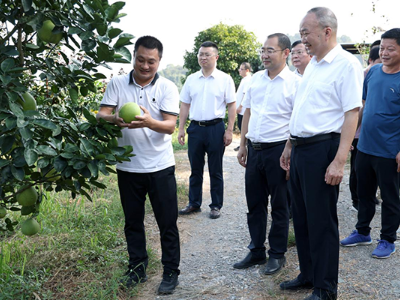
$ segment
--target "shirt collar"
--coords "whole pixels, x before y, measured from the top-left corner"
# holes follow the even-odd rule
[[[289,75],[290,71],[287,65],[285,65],[285,66],[279,74],[275,77],[274,78],[274,79],[278,77],[282,78],[284,80],[288,77],[286,76],[291,76]],[[268,74],[268,70],[265,70],[264,74],[263,75],[268,78],[269,78]]]
[[[138,85],[135,81],[134,78],[133,73],[134,75],[134,68],[129,74],[129,85],[133,84]],[[156,73],[153,79],[148,85],[154,85],[158,79],[160,74]]]
[[[325,61],[330,64],[334,59],[340,52],[343,49],[339,43],[337,45],[326,54],[324,58],[323,57],[319,63],[320,63],[323,61]],[[318,64],[318,63],[315,56],[313,56],[311,60],[312,63],[314,64]]]
[[[215,78],[218,77],[220,73],[218,69],[216,68],[214,68],[213,72],[207,77],[211,77]],[[200,69],[199,72],[198,76],[199,78],[204,77],[205,79],[205,76],[203,74],[202,69]]]

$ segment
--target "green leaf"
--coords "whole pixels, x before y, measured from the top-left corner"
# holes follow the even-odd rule
[[[8,58],[4,60],[1,64],[1,70],[5,73],[9,70],[14,67],[15,63],[14,64],[14,59]]]
[[[69,27],[68,32],[68,34],[72,35],[75,34],[79,34],[83,32],[83,30],[79,28],[75,27]]]
[[[40,153],[46,155],[52,156],[56,156],[57,154],[57,153],[54,149],[49,146],[45,145],[39,145],[37,148],[37,149],[39,152]]]
[[[112,61],[114,52],[109,49],[108,45],[100,42],[97,44],[99,44],[97,48],[97,52],[99,60],[100,61]]]
[[[88,121],[89,123],[93,125],[97,125],[97,120],[95,116],[85,108],[83,108],[83,113],[85,117]]]
[[[72,100],[72,101],[76,103],[79,97],[79,93],[77,88],[70,88],[69,90],[69,94]]]
[[[2,168],[10,163],[10,161],[0,158],[0,168]]]
[[[38,155],[36,151],[32,149],[25,149],[24,153],[24,157],[27,164],[30,166],[34,165],[38,158]]]
[[[87,87],[86,86],[82,86],[81,88],[80,86],[80,92],[83,97],[86,97],[87,96],[89,91]]]
[[[25,127],[24,128],[20,128],[19,131],[23,139],[26,140],[31,139],[33,135],[32,131],[29,128]]]
[[[7,129],[12,129],[16,127],[17,125],[17,118],[14,116],[10,116],[12,117],[8,117],[5,121],[5,124]]]
[[[113,28],[108,31],[108,36],[111,40],[112,39],[116,37],[121,33],[124,32],[121,29],[117,28]]]
[[[129,41],[134,38],[134,36],[130,34],[121,34],[119,38],[116,43],[115,42],[114,48],[119,48],[123,46],[133,44]]]
[[[49,165],[50,161],[50,159],[46,157],[42,157],[44,158],[39,159],[37,163],[37,167],[41,169],[47,167]]]
[[[131,61],[132,60],[132,56],[130,51],[125,47],[119,47],[121,48],[117,48],[116,51],[124,56],[127,60]]]
[[[96,46],[96,42],[93,40],[85,40],[83,41],[82,42],[82,50],[86,52],[88,52],[95,48]]]
[[[60,156],[67,159],[71,159],[75,157],[77,155],[74,153],[68,152],[64,152],[60,154]]]
[[[2,136],[1,139],[0,146],[1,144],[1,149],[3,153],[7,153],[11,150],[13,145],[15,141],[15,136],[11,135],[7,135],[9,136]]]
[[[23,168],[17,168],[13,166],[11,166],[11,172],[14,177],[15,178],[20,181],[22,181],[24,179],[25,175],[25,173]]]
[[[75,170],[79,170],[84,168],[85,166],[86,168],[86,162],[85,162],[81,160],[77,160],[73,163],[73,167]]]
[[[107,186],[97,181],[91,180],[90,183],[91,184],[101,189],[106,189],[107,187]]]
[[[32,0],[22,0],[22,4],[23,6],[24,12],[28,12],[31,9],[32,5]]]
[[[18,117],[24,117],[24,114],[20,106],[21,105],[19,105],[15,103],[10,103],[9,106],[10,106],[10,110]]]
[[[101,36],[105,36],[107,32],[107,25],[103,23],[98,23],[100,24],[96,24],[96,29],[99,35]]]
[[[93,177],[97,178],[98,176],[98,169],[97,165],[95,161],[91,161],[87,166],[89,169],[92,175],[92,177]]]
[[[44,119],[35,119],[34,118],[33,123],[44,128],[52,130],[56,130],[57,128],[57,126],[52,122],[48,120]]]
[[[89,141],[85,139],[81,139],[81,146],[80,148],[83,152],[84,151],[90,155],[93,155],[94,150],[93,146]]]
[[[40,49],[40,47],[34,44],[30,43],[26,43],[25,46],[27,49],[35,50]]]

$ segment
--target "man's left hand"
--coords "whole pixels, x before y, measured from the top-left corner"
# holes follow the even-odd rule
[[[232,141],[232,137],[233,133],[231,129],[230,131],[229,129],[225,131],[224,138],[224,143],[225,147],[230,145]]]
[[[326,170],[325,179],[326,184],[332,185],[332,186],[340,184],[343,178],[344,170],[344,164],[337,162],[339,161],[333,160]]]
[[[400,151],[396,156],[396,160],[398,167],[397,168],[397,172],[399,172],[400,174]]]

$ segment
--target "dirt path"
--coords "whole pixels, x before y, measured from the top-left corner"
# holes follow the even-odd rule
[[[286,255],[288,263],[282,271],[272,276],[266,276],[259,273],[265,266],[252,267],[246,270],[239,270],[233,269],[232,265],[243,258],[247,254],[249,237],[246,214],[247,210],[244,191],[244,168],[237,163],[236,153],[233,149],[240,143],[237,137],[232,144],[226,150],[224,158],[224,178],[225,182],[224,205],[221,218],[212,221],[208,216],[210,200],[208,171],[206,167],[204,179],[202,212],[191,216],[179,217],[178,222],[181,239],[181,275],[179,279],[180,283],[173,295],[169,296],[157,296],[155,294],[161,276],[153,276],[142,291],[139,299],[277,299],[302,299],[310,292],[281,292],[278,285],[282,281],[293,278],[299,274],[296,247],[289,248]],[[400,276],[399,255],[395,254],[390,259],[384,260],[373,259],[370,254],[376,246],[376,242],[372,245],[363,247],[341,248],[339,283],[339,299],[400,299]],[[341,239],[347,236],[354,228],[357,218],[356,212],[351,209],[351,203],[348,185],[348,165],[344,182],[341,186],[341,190],[338,206]],[[187,184],[190,170],[186,152],[176,153],[177,169],[177,180]],[[377,212],[372,225],[372,239],[379,238],[380,220],[380,206],[377,206]],[[158,232],[154,231],[150,235],[157,237]]]

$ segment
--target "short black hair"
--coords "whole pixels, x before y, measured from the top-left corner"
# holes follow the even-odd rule
[[[400,28],[394,28],[387,31],[381,35],[381,39],[392,39],[396,40],[396,42],[400,47]]]
[[[162,58],[163,50],[163,46],[161,42],[156,38],[151,36],[143,36],[139,38],[138,38],[135,44],[134,51],[135,54],[140,46],[141,46],[148,49],[156,49],[158,50],[158,54],[160,59]]]
[[[291,48],[291,45],[289,37],[287,35],[280,33],[275,33],[270,35],[266,38],[268,39],[276,37],[278,38],[278,45],[282,50],[289,49],[290,52]]]
[[[216,43],[210,41],[206,41],[204,42],[200,45],[200,49],[202,47],[211,47],[215,49],[218,54],[218,47]]]
[[[250,63],[248,62],[244,62],[240,65],[243,66],[244,66],[245,70],[250,70],[248,71],[252,72],[252,68]]]
[[[371,60],[373,62],[378,59],[379,59],[380,55],[379,57],[379,51],[380,51],[379,47],[375,47],[371,49],[369,55],[368,61]]]
[[[293,42],[291,46],[292,49],[298,45],[303,43],[302,42],[301,40],[296,40],[298,41]]]
[[[370,45],[370,49],[372,49],[372,48],[380,45],[381,41],[382,40],[377,40],[375,41]]]

